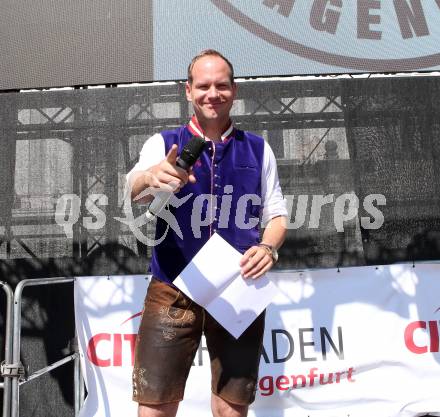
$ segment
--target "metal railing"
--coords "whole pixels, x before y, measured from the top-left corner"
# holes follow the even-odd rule
[[[74,360],[74,404],[75,416],[79,416],[79,411],[84,401],[84,385],[81,373],[80,364],[80,357],[78,347],[75,341],[72,353],[65,357],[45,367],[34,372],[30,375],[26,375],[24,367],[20,360],[21,346],[22,296],[25,287],[34,286],[60,284],[72,282],[76,279],[72,277],[57,277],[59,278],[27,279],[20,282],[17,286],[14,293],[6,283],[0,282],[7,296],[7,306],[5,340],[5,359],[1,370],[4,381],[0,386],[4,388],[3,417],[19,417],[19,408],[20,386]]]
[[[0,387],[4,389],[3,396],[3,417],[9,417],[11,402],[10,404],[12,376],[14,366],[13,368],[12,353],[12,341],[13,325],[12,321],[13,313],[13,292],[11,288],[7,283],[0,281],[0,285],[4,291],[6,296],[5,332],[4,345],[5,343],[4,354],[4,360],[1,366],[1,373],[3,377],[3,382],[0,383]]]

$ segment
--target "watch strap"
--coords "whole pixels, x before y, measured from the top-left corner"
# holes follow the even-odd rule
[[[261,242],[257,245],[264,248],[265,248],[270,256],[272,257],[273,263],[275,263],[277,262],[276,249],[271,245]]]

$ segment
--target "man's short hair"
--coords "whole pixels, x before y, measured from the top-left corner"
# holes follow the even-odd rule
[[[190,83],[191,85],[193,81],[192,72],[193,68],[196,62],[200,59],[207,56],[214,56],[218,57],[222,59],[226,62],[230,69],[230,79],[231,83],[234,83],[234,70],[232,65],[230,61],[224,56],[219,52],[213,49],[207,49],[200,52],[200,53],[193,57],[188,67],[188,75],[187,75],[189,84]]]

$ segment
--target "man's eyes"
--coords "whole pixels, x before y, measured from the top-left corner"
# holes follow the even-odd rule
[[[214,87],[219,90],[226,90],[230,88],[230,85],[225,83],[226,84],[219,84]],[[209,90],[210,86],[211,85],[199,85],[195,87],[201,90]]]

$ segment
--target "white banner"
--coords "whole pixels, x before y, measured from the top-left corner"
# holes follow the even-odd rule
[[[270,275],[283,292],[268,309],[266,327],[257,398],[248,415],[256,417],[365,417],[400,417],[430,414],[440,416],[440,397],[438,393],[440,378],[439,328],[440,324],[440,265],[436,264],[377,266],[303,272],[278,272]],[[77,329],[88,395],[80,417],[136,415],[136,404],[131,401],[131,375],[135,339],[144,297],[148,284],[145,276],[77,277],[75,284],[75,306]],[[209,414],[210,382],[209,359],[203,341],[193,364],[183,401],[177,416],[204,417]]]
[[[240,77],[286,75],[300,75],[369,72],[391,72],[425,70],[439,70],[440,56],[438,46],[440,38],[440,2],[436,0],[349,0],[213,0],[205,1],[183,0],[153,0],[154,28],[154,80],[185,79],[188,59],[203,49],[214,47],[223,53],[234,65],[236,75]]]

